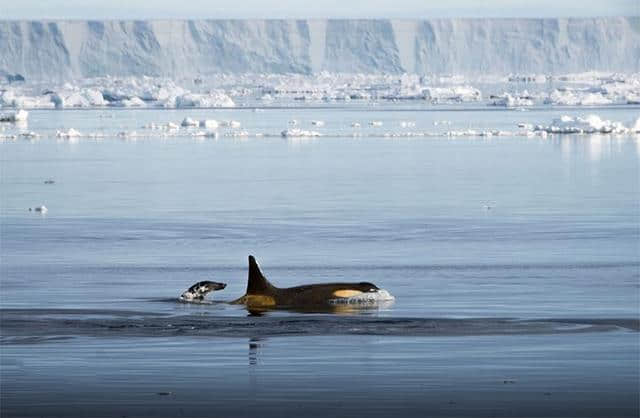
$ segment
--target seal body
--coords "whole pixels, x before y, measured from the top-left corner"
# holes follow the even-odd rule
[[[395,300],[389,292],[369,282],[312,284],[287,288],[278,288],[271,284],[262,273],[254,257],[249,255],[249,268],[247,289],[246,294],[231,303],[244,304],[250,310],[254,310],[274,308],[306,308],[347,304],[351,305],[362,304],[375,304],[382,302]]]
[[[185,301],[202,301],[207,294],[212,291],[223,290],[226,286],[226,284],[217,282],[209,281],[202,281],[193,285],[186,291],[180,296],[180,300]]]

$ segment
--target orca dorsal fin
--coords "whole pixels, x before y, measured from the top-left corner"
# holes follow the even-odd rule
[[[262,273],[258,264],[254,257],[251,255],[249,255],[249,270],[248,275],[247,294],[265,294],[274,287],[271,284]]]

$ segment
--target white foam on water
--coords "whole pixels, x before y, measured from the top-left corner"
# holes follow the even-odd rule
[[[342,298],[338,298],[329,300],[329,303],[334,304],[363,305],[377,305],[392,302],[396,299],[391,293],[384,289],[378,289],[372,292],[364,292],[353,296]]]

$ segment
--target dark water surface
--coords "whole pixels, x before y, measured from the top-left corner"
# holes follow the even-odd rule
[[[584,136],[408,139],[348,138],[336,134],[315,140],[289,141],[275,137],[207,140],[180,137],[157,140],[82,140],[74,144],[49,138],[0,144],[0,304],[1,416],[391,416],[638,416],[640,267],[639,139],[632,136]],[[546,123],[564,113],[581,116],[582,110],[514,112],[445,112],[321,109],[252,111],[139,111],[32,111],[29,129],[134,130],[149,122],[179,121],[184,117],[240,120],[248,131],[279,131],[291,119],[325,121],[327,131],[342,129],[353,121],[382,120],[387,127],[412,119],[419,129],[448,118],[452,129],[489,126],[509,128],[514,122]],[[395,304],[378,309],[317,312],[274,311],[255,318],[240,307],[223,303],[242,295],[246,284],[246,255],[255,254],[268,278],[279,286],[328,281],[371,281],[395,294]],[[182,291],[200,279],[227,282],[226,290],[209,295],[215,303],[193,305],[175,301]],[[637,109],[602,110],[606,118],[625,121],[637,118]],[[26,209],[44,204],[50,211],[44,216]]]

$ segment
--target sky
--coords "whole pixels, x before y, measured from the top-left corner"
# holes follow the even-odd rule
[[[430,0],[201,0],[0,0],[0,19],[131,19],[170,18],[179,19],[202,18],[414,18],[474,17],[580,17],[603,16],[640,16],[640,0]]]

